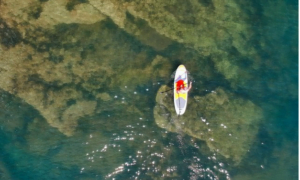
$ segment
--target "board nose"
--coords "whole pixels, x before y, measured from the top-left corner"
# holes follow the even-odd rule
[[[182,65],[179,65],[177,69],[180,70],[180,69],[184,69],[185,70],[186,69],[184,65],[180,64]]]

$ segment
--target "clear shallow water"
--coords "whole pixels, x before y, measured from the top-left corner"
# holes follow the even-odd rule
[[[245,82],[237,82],[237,88],[233,88],[228,80],[214,68],[214,64],[209,57],[202,57],[200,61],[196,51],[173,41],[164,51],[157,51],[120,29],[109,20],[105,23],[93,25],[59,25],[55,31],[62,34],[58,39],[54,38],[49,43],[35,44],[32,39],[24,40],[40,52],[51,52],[50,59],[54,62],[60,62],[61,58],[54,53],[62,47],[71,52],[81,51],[80,55],[82,59],[100,59],[96,61],[120,73],[115,74],[108,70],[104,72],[112,75],[103,82],[108,86],[97,88],[98,74],[94,73],[89,83],[77,85],[70,84],[64,85],[82,92],[85,99],[93,101],[97,99],[88,89],[93,89],[100,93],[107,93],[111,97],[98,103],[94,114],[80,118],[74,134],[68,137],[50,125],[38,110],[20,98],[3,91],[1,93],[1,130],[0,134],[1,142],[1,172],[0,177],[4,179],[296,179],[298,166],[298,102],[297,43],[297,17],[287,11],[277,12],[270,7],[268,11],[275,13],[261,21],[248,20],[257,31],[253,39],[253,46],[258,46],[261,61],[266,63],[258,69],[252,69],[246,61],[238,60],[239,66],[246,72],[255,77]],[[249,99],[263,109],[264,119],[260,125],[258,134],[249,151],[240,164],[236,165],[216,152],[211,152],[205,143],[182,133],[172,133],[158,127],[154,121],[153,110],[155,103],[155,96],[160,85],[169,83],[169,76],[181,62],[188,67],[196,82],[190,96],[205,95],[220,86],[238,96]],[[143,74],[149,66],[157,68],[164,66],[166,76],[151,77],[149,73]],[[170,67],[150,63],[157,54],[170,59]],[[49,90],[60,91],[61,87],[58,83],[49,84]],[[267,12],[267,4],[256,4],[258,13],[261,9]],[[70,43],[68,33],[80,40],[75,43]],[[138,85],[125,77],[132,77],[137,76]],[[267,47],[262,48],[259,44],[263,36]],[[130,64],[130,71],[126,71],[124,63]],[[290,11],[297,11],[296,4],[292,5]],[[205,73],[197,73],[200,69],[205,69]],[[69,105],[75,104],[73,101],[68,101]],[[102,41],[117,42],[119,43],[107,43]],[[114,48],[105,47],[106,43]],[[48,36],[53,36],[53,32],[49,32]],[[256,13],[260,18],[265,16]],[[101,57],[108,57],[108,61]],[[143,69],[135,72],[134,69]],[[118,49],[112,51],[108,49]]]

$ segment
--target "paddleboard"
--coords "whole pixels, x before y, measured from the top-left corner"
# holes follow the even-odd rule
[[[180,65],[177,69],[175,74],[174,81],[174,102],[175,108],[177,115],[183,115],[185,112],[187,106],[188,94],[189,93],[179,93],[176,91],[180,89],[180,86],[187,87],[188,85],[188,78],[187,71],[184,65]]]

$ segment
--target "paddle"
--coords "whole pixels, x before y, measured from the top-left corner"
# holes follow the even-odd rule
[[[172,88],[170,89],[159,93],[164,93],[172,90],[175,88]]]
[[[164,93],[172,90],[175,88],[172,88],[170,89],[159,93]],[[186,85],[185,83],[184,85]]]

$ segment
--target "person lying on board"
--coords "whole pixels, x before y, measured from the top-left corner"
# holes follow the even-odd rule
[[[177,93],[185,93],[189,92],[192,87],[192,82],[191,80],[189,87],[185,87],[184,84],[180,84],[180,86],[177,86]]]

